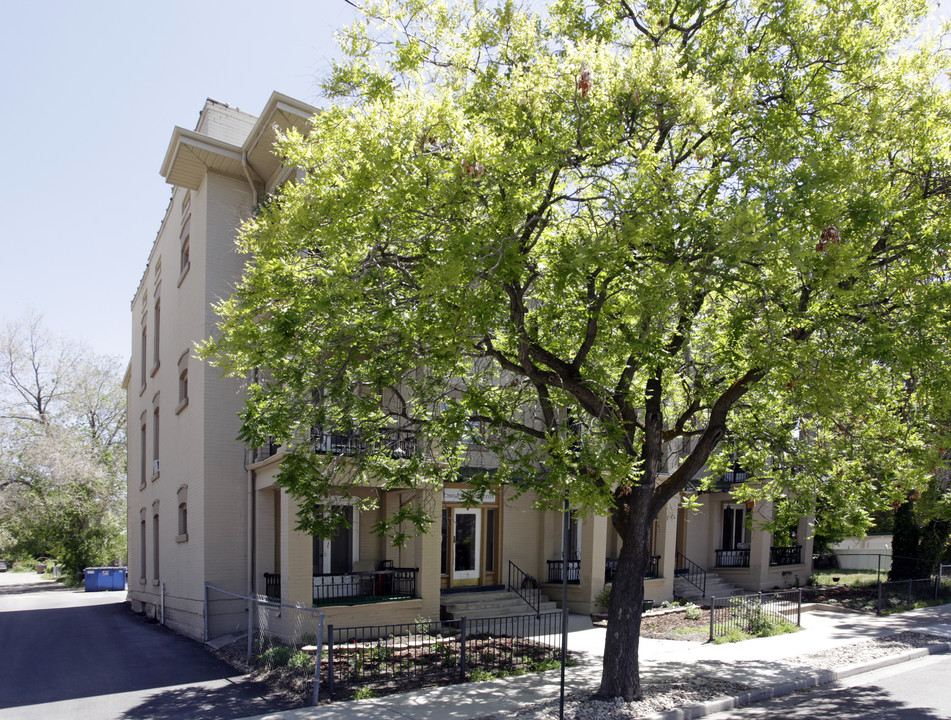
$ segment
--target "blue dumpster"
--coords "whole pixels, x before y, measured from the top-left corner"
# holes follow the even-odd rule
[[[85,583],[85,591],[89,592],[118,590],[125,590],[126,582],[127,567],[96,567],[94,568],[86,568],[84,573]]]

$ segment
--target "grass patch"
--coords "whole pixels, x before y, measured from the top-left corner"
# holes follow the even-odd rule
[[[810,585],[819,586],[870,587],[878,584],[878,573],[873,570],[849,570],[841,569],[816,572],[810,577]]]

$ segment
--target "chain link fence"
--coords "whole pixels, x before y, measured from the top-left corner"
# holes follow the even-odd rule
[[[237,656],[239,643],[243,646],[244,660],[248,667],[270,671],[283,671],[301,678],[309,678],[313,685],[312,702],[317,703],[320,683],[318,675],[321,665],[321,654],[324,643],[324,614],[322,610],[279,602],[262,595],[245,595],[225,590],[205,583],[205,618],[204,639],[209,645]]]

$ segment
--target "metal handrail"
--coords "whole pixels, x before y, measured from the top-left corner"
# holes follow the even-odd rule
[[[537,580],[523,571],[511,561],[509,561],[508,576],[508,589],[519,595],[532,609],[536,614],[540,612],[540,591]]]
[[[676,563],[675,572],[675,576],[681,577],[695,587],[701,592],[701,596],[705,596],[706,578],[706,570],[690,560],[680,552],[675,552],[675,559]]]

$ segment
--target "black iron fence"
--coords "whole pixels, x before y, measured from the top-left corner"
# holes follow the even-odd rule
[[[441,621],[419,620],[415,623],[356,627],[327,627],[328,642],[321,674],[331,698],[342,687],[395,684],[405,687],[409,683],[443,679],[449,682],[464,682],[471,678],[521,671],[532,671],[553,668],[560,658],[562,614],[557,612],[530,615]]]
[[[878,583],[877,592],[877,613],[880,614],[921,605],[951,602],[951,578],[944,577],[940,574],[934,577]]]
[[[368,571],[314,575],[313,580],[313,601],[315,606],[328,605],[352,605],[415,598],[419,568],[392,567],[375,571]]]
[[[801,622],[802,595],[800,589],[769,592],[741,596],[720,598],[710,597],[710,640],[723,635],[739,634],[753,636],[771,635],[786,631],[788,625],[800,626]]]

